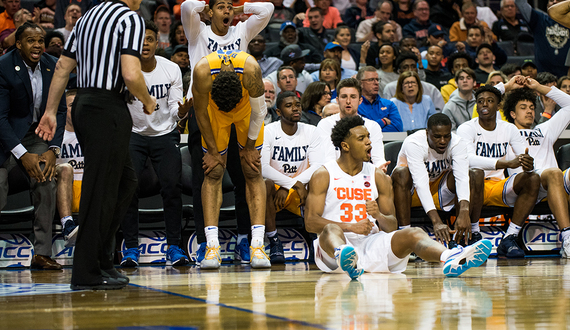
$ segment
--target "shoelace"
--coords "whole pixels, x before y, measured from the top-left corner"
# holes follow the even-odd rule
[[[205,258],[206,260],[210,260],[215,259],[213,258],[219,259],[219,253],[218,251],[219,247],[213,247],[211,248],[207,247],[206,255]],[[213,251],[212,252],[212,253],[209,252]]]
[[[259,259],[268,258],[267,255],[264,250],[264,246],[260,246],[262,247],[251,248],[253,249],[252,257],[254,257],[254,256]],[[261,254],[261,255],[259,254],[260,252]]]

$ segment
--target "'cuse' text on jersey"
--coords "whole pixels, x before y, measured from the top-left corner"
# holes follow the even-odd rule
[[[337,192],[337,198],[340,200],[346,200],[344,199],[353,200],[372,200],[372,189],[350,188],[338,187],[333,189]]]

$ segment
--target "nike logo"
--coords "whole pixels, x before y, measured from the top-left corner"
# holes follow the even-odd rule
[[[342,178],[334,178],[334,180],[340,180]]]
[[[477,133],[477,136],[481,136],[483,134],[481,133]]]
[[[275,140],[277,140],[281,138],[282,137],[275,137]]]

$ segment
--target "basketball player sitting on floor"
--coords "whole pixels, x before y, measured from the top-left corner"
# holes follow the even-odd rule
[[[331,138],[335,146],[342,151],[339,160],[329,162],[315,172],[309,183],[305,222],[307,231],[318,234],[318,238],[314,241],[315,261],[317,266],[325,272],[345,272],[353,279],[359,278],[363,271],[400,273],[406,269],[409,254],[413,252],[426,261],[444,261],[443,273],[447,276],[458,276],[471,267],[480,266],[488,257],[491,251],[491,242],[484,239],[470,246],[447,249],[441,244],[431,239],[421,228],[408,228],[396,231],[398,227],[395,215],[392,187],[390,178],[370,163],[372,149],[368,131],[364,126],[364,120],[358,116],[352,116],[340,120],[332,130]],[[339,93],[340,97],[358,93],[355,87]]]

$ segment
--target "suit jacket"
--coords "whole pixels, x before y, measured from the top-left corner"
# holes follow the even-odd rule
[[[0,57],[0,165],[11,155],[11,150],[19,144],[30,128],[33,122],[33,113],[34,107],[32,87],[27,68],[17,48]],[[42,79],[42,99],[40,109],[40,117],[44,114],[47,99],[57,59],[50,55],[43,53],[40,60]],[[61,146],[65,125],[67,107],[63,95],[58,108],[56,133],[53,139],[49,142],[50,146]]]

